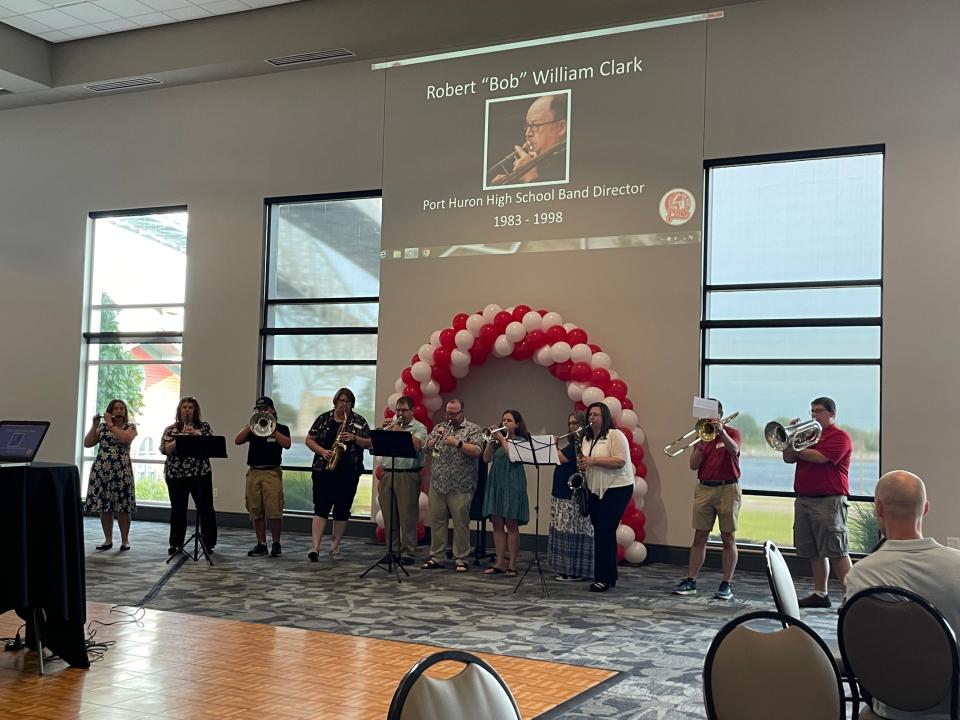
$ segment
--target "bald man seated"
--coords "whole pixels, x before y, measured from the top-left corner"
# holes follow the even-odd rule
[[[854,564],[847,577],[847,598],[866,588],[881,586],[896,586],[915,592],[933,604],[956,632],[960,631],[960,550],[944,547],[931,538],[922,537],[922,521],[929,508],[923,481],[913,473],[899,470],[890,472],[880,478],[875,491],[875,511],[880,528],[887,540],[878,550]],[[919,713],[901,711],[874,701],[874,711],[882,717],[897,720],[923,718],[947,718],[949,714],[948,700],[937,708]]]

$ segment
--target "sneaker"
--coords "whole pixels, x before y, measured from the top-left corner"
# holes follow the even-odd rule
[[[812,593],[812,594],[798,601],[798,606],[801,608],[830,608],[832,604],[829,595],[821,595],[817,593]]]
[[[724,600],[729,600],[733,598],[733,593],[731,583],[726,581],[722,581],[714,595],[714,598]]]
[[[273,542],[270,554],[271,557],[277,557],[281,555],[281,543],[277,542]]]
[[[679,583],[672,592],[672,594],[679,595],[695,595],[697,592],[696,580],[688,577]]]
[[[247,554],[251,557],[256,556],[263,556],[268,554],[268,549],[266,545],[258,542]]]

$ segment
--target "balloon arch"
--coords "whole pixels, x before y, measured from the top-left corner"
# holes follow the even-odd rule
[[[644,435],[628,393],[628,386],[612,368],[611,357],[590,340],[586,331],[571,323],[564,323],[560,313],[519,305],[505,309],[490,303],[481,312],[455,314],[449,327],[433,332],[428,343],[423,344],[397,379],[384,412],[385,419],[393,416],[397,400],[404,394],[415,401],[414,416],[431,430],[433,425],[430,415],[444,406],[443,395],[455,391],[458,382],[469,374],[471,366],[483,365],[491,357],[530,360],[547,369],[557,379],[565,384],[566,393],[577,411],[583,411],[593,402],[603,402],[609,408],[615,424],[626,435],[635,476],[634,493],[617,530],[618,559],[641,564],[646,557],[643,503],[647,489],[643,447]],[[422,521],[426,503],[423,494],[420,499]]]

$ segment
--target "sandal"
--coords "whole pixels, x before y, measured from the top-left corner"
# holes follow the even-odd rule
[[[508,568],[504,574],[508,577],[516,577],[517,575],[517,570],[514,568]]]
[[[605,592],[612,588],[610,584],[603,582],[594,582],[588,588],[590,592]]]
[[[461,560],[457,560],[455,566],[455,571],[461,573],[466,572],[470,569],[466,562]]]
[[[426,569],[430,570],[444,568],[443,564],[436,561],[432,559],[429,559],[421,565],[421,569]]]
[[[319,554],[317,550],[311,549],[307,555],[308,559],[312,562],[318,562]]]
[[[485,569],[482,574],[487,575],[504,574],[506,570],[494,566],[492,566]]]
[[[121,544],[119,549],[121,552],[130,550],[130,545],[128,544]]]

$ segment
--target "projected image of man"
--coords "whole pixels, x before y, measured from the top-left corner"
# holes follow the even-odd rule
[[[511,165],[511,155],[493,170],[497,173],[490,182],[491,185],[506,185],[518,183],[533,183],[566,180],[567,105],[569,96],[565,94],[544,95],[534,100],[527,111],[523,125],[524,143],[515,146]]]

